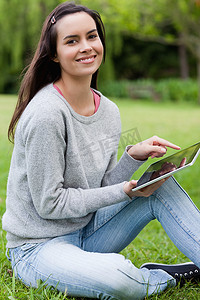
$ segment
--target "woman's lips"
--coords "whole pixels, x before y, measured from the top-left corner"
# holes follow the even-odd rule
[[[77,62],[82,63],[90,63],[94,62],[94,61],[96,57],[94,54],[93,56],[85,57],[81,57],[81,58],[76,60]]]

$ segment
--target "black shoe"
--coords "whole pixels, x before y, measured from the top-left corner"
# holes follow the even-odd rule
[[[154,269],[161,269],[165,271],[169,274],[176,279],[176,283],[178,284],[180,283],[181,288],[187,281],[194,282],[200,282],[200,270],[196,265],[191,262],[187,263],[170,265],[164,264],[150,263],[146,263],[141,266],[141,268]]]

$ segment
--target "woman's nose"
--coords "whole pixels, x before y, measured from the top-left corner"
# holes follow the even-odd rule
[[[92,51],[92,47],[89,45],[87,41],[86,41],[82,43],[80,48],[80,52],[91,52]]]

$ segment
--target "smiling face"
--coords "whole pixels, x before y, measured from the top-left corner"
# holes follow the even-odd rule
[[[68,15],[59,20],[56,25],[57,35],[57,53],[56,57],[54,61],[59,63],[61,68],[61,78],[87,76],[92,77],[92,74],[94,74],[100,66],[102,61],[103,55],[103,46],[97,31],[96,25],[94,19],[88,14],[84,12],[80,12]]]

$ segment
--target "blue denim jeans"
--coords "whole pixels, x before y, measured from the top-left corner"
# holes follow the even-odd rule
[[[189,197],[174,179],[170,178],[152,195],[148,198],[142,197],[137,197],[133,198],[132,202],[124,202],[101,209],[97,211],[88,225],[84,228],[68,235],[57,237],[40,244],[26,244],[16,248],[10,249],[10,256],[15,275],[27,285],[37,286],[37,280],[41,280],[63,292],[67,291],[67,295],[71,296],[104,299],[116,299],[125,300],[142,299],[154,293],[158,293],[162,291],[168,286],[175,286],[176,282],[169,274],[161,270],[149,270],[145,268],[139,269],[134,266],[131,262],[118,253],[127,246],[150,221],[156,218],[162,225],[168,235],[177,247],[191,260],[200,268],[200,213]]]

